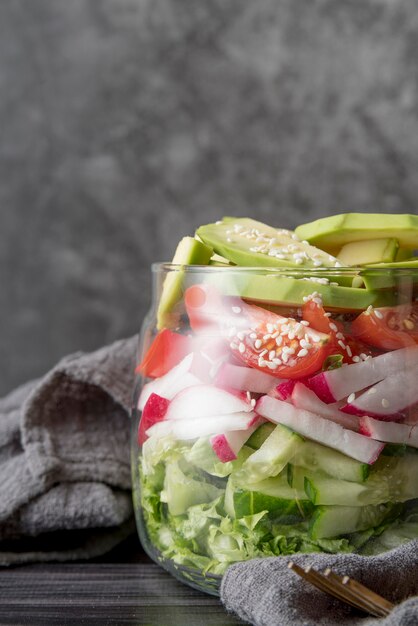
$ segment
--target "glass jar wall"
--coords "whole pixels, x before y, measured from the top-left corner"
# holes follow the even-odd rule
[[[142,327],[136,374],[132,431],[132,461],[135,514],[140,538],[148,555],[183,581],[209,593],[217,593],[222,572],[232,563],[257,557],[288,555],[303,552],[357,552],[374,555],[418,536],[418,271],[409,269],[322,269],[307,270],[258,268],[179,266],[160,264],[153,266],[153,306]]]

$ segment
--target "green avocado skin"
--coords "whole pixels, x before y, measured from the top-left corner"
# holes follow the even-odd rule
[[[396,238],[402,248],[410,248],[414,249],[418,247],[418,215],[407,214],[350,213],[323,218],[299,226],[294,230],[298,237],[328,252],[332,252],[350,242],[371,239]]]

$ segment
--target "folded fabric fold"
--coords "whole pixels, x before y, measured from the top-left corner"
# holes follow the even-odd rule
[[[303,554],[286,557],[258,559],[234,564],[226,572],[222,580],[221,597],[226,608],[255,626],[347,626],[410,626],[418,624],[418,597],[412,597],[418,595],[418,541],[414,540],[388,552],[375,556],[362,556],[355,554]],[[290,559],[302,566],[311,565],[320,571],[330,566],[338,575],[348,575],[381,594],[397,605],[393,612],[385,619],[367,618],[361,612],[318,590],[312,585],[296,576],[287,566]]]
[[[65,358],[43,378],[20,387],[0,401],[0,564],[90,557],[104,553],[133,531],[129,442],[130,426],[128,415],[130,408],[137,337],[133,337],[88,354],[78,353]],[[73,531],[70,549],[62,532],[62,546],[58,545],[56,532]],[[48,538],[54,534],[55,540],[48,551]]]

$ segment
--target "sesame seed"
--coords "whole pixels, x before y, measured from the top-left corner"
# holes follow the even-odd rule
[[[281,260],[284,260],[286,258],[284,254],[280,253],[277,253],[276,255],[276,259],[277,258]]]
[[[355,355],[357,356],[353,356],[352,358],[353,362],[360,362],[360,360],[361,360],[359,356]]]
[[[295,338],[295,333],[293,330],[288,333],[288,337],[291,341],[292,340]]]
[[[315,260],[313,263],[314,266],[316,267],[320,267],[322,264],[322,262],[318,260]]]
[[[250,403],[252,407],[255,407],[256,403],[256,400],[253,398]]]
[[[228,243],[232,243],[234,241],[229,237],[227,237],[227,241]]]
[[[387,399],[383,398],[381,402],[381,403],[384,408],[388,408],[390,403],[389,402]]]
[[[250,334],[250,338],[253,339],[257,339],[257,334],[253,332]]]
[[[259,358],[258,362],[258,366],[261,367],[265,367],[267,363],[264,359],[260,358]]]
[[[404,326],[409,330],[413,330],[414,328],[414,323],[409,319],[404,319],[403,322]]]
[[[282,336],[278,335],[280,336],[276,337],[276,344],[277,346],[281,346],[281,345],[283,341],[283,340]]]
[[[269,333],[273,333],[275,329],[273,324],[269,323],[267,323],[266,327]]]
[[[310,338],[315,342],[319,342],[320,338],[319,336],[315,334],[311,334],[311,337]]]
[[[305,348],[302,349],[297,353],[297,357],[303,357],[307,355],[308,354],[308,350]]]
[[[232,342],[231,344],[230,342],[230,348],[234,350],[238,349],[238,345],[236,343]]]
[[[309,326],[309,322],[305,320],[302,320],[301,319],[300,324],[305,326]]]
[[[347,355],[350,357],[352,357],[352,351],[349,345],[346,346]]]
[[[222,223],[222,221],[220,220],[218,220],[214,223],[217,225],[223,224]]]
[[[338,327],[336,326],[337,325],[331,322],[329,325],[330,329],[336,332],[338,331]],[[338,338],[338,335],[337,336]]]
[[[269,360],[270,360],[274,359],[276,355],[276,351],[275,350],[271,350],[269,353]]]
[[[338,340],[339,339],[344,339],[344,335],[340,332],[337,332],[336,336]]]
[[[249,391],[247,391],[246,394],[247,400],[250,401],[251,399],[251,395]]]
[[[364,353],[360,353],[360,355],[359,355],[362,360],[365,361],[367,359],[367,355]]]
[[[311,348],[312,346],[309,342],[304,339],[301,339],[300,342],[301,347],[307,349],[307,350]]]
[[[383,315],[380,310],[375,309],[374,312],[375,316],[379,319],[383,319],[384,316]]]
[[[241,354],[245,352],[245,344],[241,342],[238,347],[239,351]]]
[[[260,351],[259,358],[260,358],[264,356],[266,353],[267,355],[268,350],[266,349],[264,350],[261,352]]]
[[[282,363],[282,360],[281,359],[276,357],[276,358],[273,359],[273,362],[278,364],[279,365],[283,364]]]
[[[266,364],[268,368],[273,370],[277,369],[278,365],[278,364],[270,362],[266,362]]]
[[[269,334],[267,334],[263,336],[263,340],[266,341],[271,338],[271,335]]]
[[[282,353],[282,359],[283,363],[287,363],[287,362],[289,358],[287,354],[288,353]]]
[[[280,335],[280,331],[275,331],[277,332],[272,333],[271,338],[274,339],[275,339]]]
[[[346,348],[346,346],[343,341],[339,340],[338,343],[339,344],[341,348],[345,350]]]
[[[327,317],[331,317],[332,313],[331,315],[331,312],[326,312],[324,315]],[[334,283],[337,284],[339,283]]]
[[[312,299],[313,301],[314,302],[320,306],[322,305],[322,299],[320,297],[316,297]]]
[[[233,306],[232,309],[233,312],[237,314],[239,314],[241,312],[241,308],[238,306]]]
[[[377,391],[375,387],[371,387],[368,391],[367,393],[371,395],[376,393]]]
[[[257,339],[254,344],[255,348],[257,349],[261,348],[262,344],[262,341],[259,339]]]
[[[301,258],[297,258],[296,260],[295,258],[295,263],[299,265],[302,264],[303,264],[303,260]]]
[[[355,399],[355,395],[356,394],[352,393],[348,396],[347,401],[348,403],[352,403]]]

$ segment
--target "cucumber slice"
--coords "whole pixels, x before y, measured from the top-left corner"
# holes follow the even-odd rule
[[[282,522],[304,519],[313,512],[314,506],[306,497],[305,492],[291,489],[283,475],[246,486],[236,486],[233,476],[229,478],[225,493],[225,510],[230,517],[237,518],[258,513],[262,511],[268,511],[270,516],[276,520],[280,518]]]
[[[313,539],[318,539],[335,537],[360,531],[379,526],[393,510],[393,505],[389,503],[384,505],[359,507],[341,506],[324,506],[317,508],[311,519],[310,528],[310,534]]]
[[[279,474],[293,457],[304,440],[301,436],[283,425],[277,425],[258,450],[255,451],[244,463],[241,469],[238,473],[238,481],[244,482],[244,484],[257,482],[270,477]]]
[[[246,445],[254,449],[254,450],[258,450],[275,428],[275,425],[270,422],[267,422],[258,427],[257,429],[246,442]]]
[[[370,467],[367,463],[362,463],[326,446],[310,441],[306,441],[299,447],[292,460],[293,464],[312,471],[321,471],[337,479],[353,482],[363,483],[368,478]]]
[[[418,455],[408,454],[402,457],[382,457],[376,464],[367,480],[361,484],[332,478],[319,474],[315,474],[306,470],[299,469],[297,474],[293,468],[292,485],[300,488],[303,472],[305,472],[304,481],[304,488],[311,501],[317,505],[336,505],[358,507],[380,504],[390,502],[404,502],[418,497]]]

